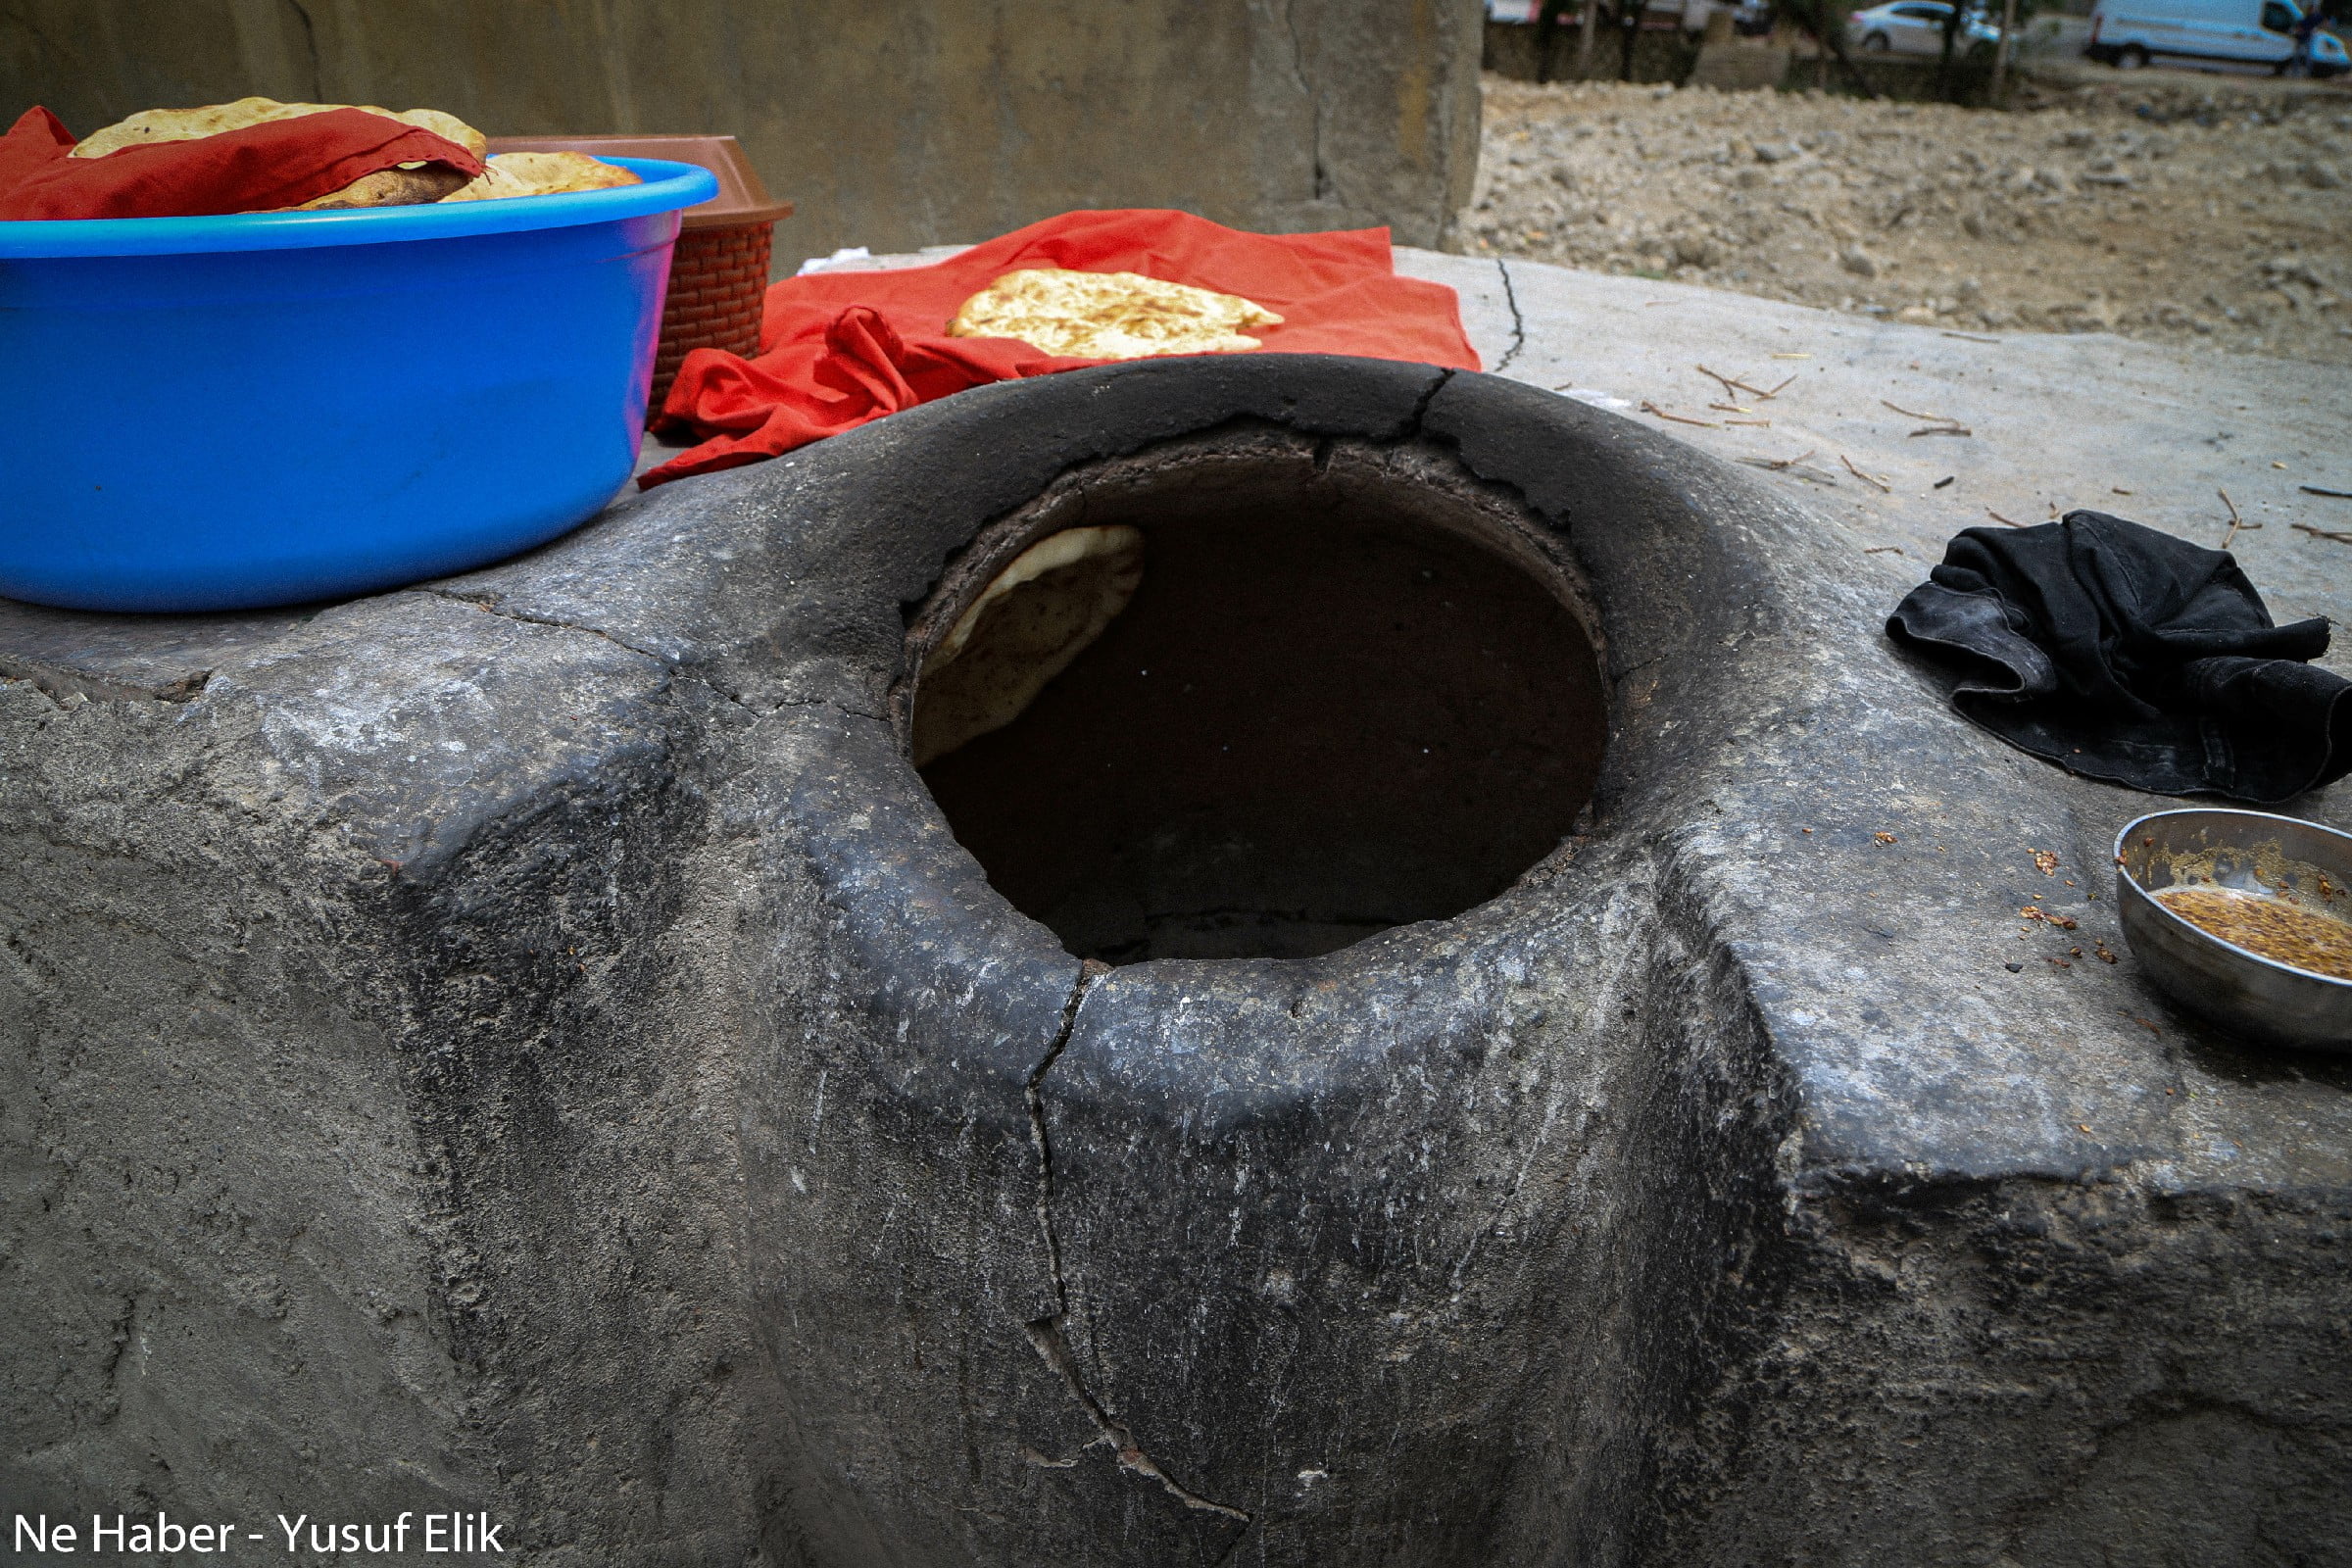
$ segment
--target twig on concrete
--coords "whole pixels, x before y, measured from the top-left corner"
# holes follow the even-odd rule
[[[1695,366],[1697,370],[1724,385],[1728,397],[1739,391],[1744,391],[1761,398],[1770,399],[1774,394],[1735,377],[1726,376],[1703,366]]]
[[[1696,370],[1721,384],[1724,388],[1724,396],[1729,397],[1736,395],[1737,385],[1732,378],[1720,374],[1701,365],[1693,367]]]
[[[1883,547],[1868,547],[1863,553],[1868,554],[1888,553],[1903,554],[1901,547],[1890,546]]]
[[[1867,472],[1853,464],[1848,456],[1840,453],[1839,460],[1849,472],[1885,493],[1890,493],[1891,486],[1882,479]]]
[[[1737,461],[1754,466],[1777,472],[1783,472],[1807,482],[1836,488],[1838,482],[1834,475],[1823,469],[1808,466],[1806,461],[1816,454],[1810,450],[1792,458],[1782,460],[1772,460],[1749,456],[1740,457]]]
[[[1909,436],[1942,435],[1968,437],[1974,433],[1954,417],[1934,413],[1910,410],[1882,399],[1882,405],[1908,417],[1934,421],[1930,426],[1911,431]]]
[[[2028,526],[2006,517],[1986,507],[1986,514],[1995,520],[2011,527],[2021,527]]]
[[[2352,532],[2329,530],[2299,522],[2294,522],[2290,526],[2313,536],[2341,543],[2352,544]]]
[[[1994,338],[1979,336],[1962,332],[1946,330],[1938,334],[1946,337],[1983,344],[1998,344],[2001,340]]]
[[[1728,418],[1722,422],[1728,426],[1770,427],[1772,421],[1768,418]]]
[[[1670,421],[1710,428],[1718,427],[1715,422],[1673,414],[1657,406],[1654,402],[1644,399],[1640,406],[1642,411]]]
[[[1754,411],[1750,409],[1733,404],[1717,403],[1709,403],[1709,409],[1730,414],[1752,415]]]
[[[1791,374],[1768,392],[1760,394],[1768,399],[1776,397],[1783,390],[1797,378],[1796,374]]]
[[[2246,523],[2225,489],[2217,488],[2217,493],[2230,512],[2230,527],[2220,548],[2227,553],[2239,531],[2256,531],[2264,527],[2264,523]]]
[[[2320,496],[2341,499],[2352,499],[2352,491],[2341,490],[2313,485],[2305,484],[2298,487],[2303,492]]]

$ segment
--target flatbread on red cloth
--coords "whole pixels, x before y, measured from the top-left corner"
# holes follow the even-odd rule
[[[779,281],[766,291],[760,354],[752,360],[706,348],[688,354],[662,409],[662,419],[710,438],[642,476],[644,485],[760,461],[907,408],[993,381],[1057,372],[1107,362],[1049,355],[1015,339],[949,336],[948,325],[964,301],[1009,271],[1031,267],[1131,272],[1245,297],[1282,316],[1282,325],[1250,329],[1265,344],[1259,352],[1346,354],[1479,369],[1450,287],[1396,275],[1386,228],[1284,235],[1243,232],[1180,212],[1161,210],[1076,211],[1027,226],[933,266],[904,270],[815,273]]]
[[[196,216],[281,210],[343,189],[366,175],[405,163],[445,163],[470,177],[481,173],[482,162],[457,143],[425,130],[357,109],[338,109],[191,139],[125,147],[100,158],[69,159],[74,140],[51,113],[37,106],[21,117],[0,143],[0,220]]]

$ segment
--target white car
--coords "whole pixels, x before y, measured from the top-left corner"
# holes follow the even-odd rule
[[[1939,0],[1894,0],[1851,15],[1846,24],[1846,42],[1867,52],[1940,57],[1944,25],[1953,8]],[[1965,57],[1977,43],[1997,43],[1999,28],[1985,22],[1980,13],[1966,12],[1953,41],[1955,57]]]
[[[2126,69],[2140,67],[2159,57],[2271,67],[2281,72],[2295,64],[2294,32],[2304,14],[2291,0],[2101,0],[2093,9],[2086,55]],[[2313,34],[2307,68],[2313,76],[2331,76],[2352,69],[2341,40],[2324,30]]]

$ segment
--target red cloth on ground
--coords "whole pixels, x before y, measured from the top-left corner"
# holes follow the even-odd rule
[[[467,149],[432,132],[358,109],[338,109],[187,140],[129,146],[94,160],[67,157],[74,142],[51,113],[37,107],[24,115],[0,142],[0,220],[221,215],[286,209],[342,189],[364,176],[402,163],[445,163],[472,177],[484,167]]]
[[[767,290],[760,355],[753,360],[707,348],[688,354],[663,407],[662,417],[712,437],[643,475],[643,486],[763,460],[905,409],[989,382],[1067,370],[1106,362],[1051,356],[1015,339],[949,337],[946,327],[964,301],[1006,272],[1030,267],[1131,272],[1246,297],[1284,317],[1280,326],[1247,329],[1271,352],[1347,354],[1479,369],[1450,287],[1396,275],[1386,228],[1268,236],[1235,230],[1181,212],[1158,210],[1075,211],[1028,226],[935,265],[900,270],[821,272],[779,281]]]

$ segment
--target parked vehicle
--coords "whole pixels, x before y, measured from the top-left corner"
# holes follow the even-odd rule
[[[1940,57],[1943,46],[1943,29],[1953,8],[1941,0],[1894,0],[1851,15],[1846,24],[1846,42],[1868,52]],[[1965,56],[1979,43],[1989,45],[1998,41],[1999,27],[1986,22],[1981,12],[1966,11],[1954,39],[1954,55]]]
[[[2120,68],[2134,69],[2161,58],[2268,66],[2280,73],[2297,64],[2295,32],[2304,13],[2292,0],[2097,0],[2084,54]],[[2333,76],[2352,69],[2342,41],[2323,29],[2311,35],[2308,69],[2314,76]]]

